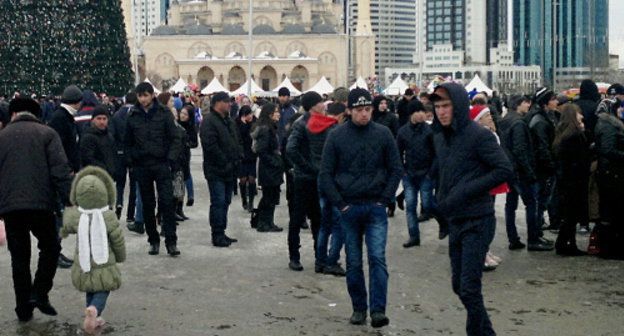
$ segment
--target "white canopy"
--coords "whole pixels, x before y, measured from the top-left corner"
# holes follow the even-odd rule
[[[218,81],[217,77],[214,77],[212,81],[203,89],[201,91],[202,94],[206,95],[222,91],[228,93],[230,92]]]
[[[313,91],[318,93],[322,95],[323,94],[328,94],[332,93],[334,89],[333,87],[328,81],[324,75],[316,84],[306,91],[307,92]]]
[[[162,92],[156,88],[151,82],[149,79],[149,78],[146,77],[144,82],[148,83],[152,85],[154,89],[154,91],[156,94],[160,94]]]
[[[248,90],[249,82],[250,80],[246,81],[243,85],[233,92],[229,93],[233,96],[244,95],[248,95]],[[254,81],[251,81],[251,94],[258,94],[262,95],[266,92],[262,90],[262,88],[257,85]]]
[[[271,93],[277,95],[280,88],[285,87],[289,89],[291,97],[292,96],[298,96],[302,94],[292,83],[288,77],[286,77],[276,88],[271,91]]]
[[[469,84],[465,86],[466,91],[469,92],[476,88],[477,92],[481,92],[485,91],[489,96],[491,96],[493,91],[482,81],[478,75],[475,75],[472,80]]]
[[[359,88],[368,89],[368,85],[365,80],[361,77],[358,77],[357,79],[352,86],[350,86],[349,90],[352,90],[359,87]]]
[[[175,93],[183,92],[186,87],[187,87],[187,83],[180,77],[178,81],[174,84],[175,85],[168,90],[171,91]]]
[[[603,82],[597,82],[596,84],[599,89],[608,89],[611,85],[611,84]]]
[[[384,95],[402,95],[408,87],[408,85],[402,80],[400,76],[397,76],[395,79],[383,92]]]

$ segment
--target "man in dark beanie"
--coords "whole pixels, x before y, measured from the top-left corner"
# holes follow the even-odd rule
[[[537,224],[540,228],[539,235],[539,243],[529,244],[528,249],[534,251],[543,251],[552,249],[552,242],[542,237],[541,228],[544,223],[544,212],[553,208],[549,208],[550,204],[555,188],[555,182],[556,162],[551,149],[555,136],[556,120],[554,114],[558,105],[558,101],[555,94],[546,87],[538,89],[535,94],[534,99],[536,107],[529,123],[535,154],[535,172],[537,180],[537,185],[536,189],[538,209]],[[559,221],[554,212],[549,211],[549,218],[550,224],[549,228],[553,229],[559,227]]]
[[[399,122],[399,127],[409,122],[410,116],[408,109],[408,105],[412,100],[415,96],[413,90],[409,88],[405,90],[404,95],[399,102],[397,106],[397,111]]]
[[[54,112],[48,125],[54,129],[59,135],[71,169],[76,174],[80,168],[79,139],[79,134],[75,120],[75,116],[80,108],[83,97],[83,92],[75,85],[69,85],[63,92],[61,100],[61,104]],[[58,266],[62,268],[69,268],[73,264],[72,260],[66,257],[61,253],[58,262]],[[62,225],[62,221],[60,217],[60,211],[57,211],[57,225],[59,229]]]
[[[214,94],[211,100],[210,112],[206,114],[200,128],[200,136],[203,153],[203,165],[204,175],[208,183],[210,195],[210,207],[209,218],[212,234],[212,244],[217,247],[228,247],[238,239],[226,236],[227,222],[227,215],[233,192],[235,190],[239,167],[243,157],[243,150],[239,140],[237,127],[234,121],[229,115],[231,102],[229,95],[223,91]]]
[[[402,175],[402,168],[396,143],[389,129],[372,121],[372,99],[370,93],[364,89],[356,88],[349,93],[348,106],[352,118],[331,132],[328,137],[323,151],[319,176],[319,190],[340,212],[340,219],[345,238],[346,264],[346,281],[352,303],[353,313],[350,319],[351,324],[360,325],[366,323],[366,313],[370,306],[371,326],[376,328],[386,326],[390,322],[386,314],[388,272],[385,257],[388,223],[385,207],[394,196]],[[365,238],[368,253],[370,302],[367,293],[363,269],[362,252],[362,242]]]
[[[317,186],[318,168],[319,162],[313,161],[311,146],[322,151],[324,140],[319,138],[311,139],[311,135],[307,131],[307,126],[312,115],[323,115],[325,110],[322,97],[317,93],[312,91],[304,94],[301,98],[301,104],[306,113],[293,123],[286,147],[286,157],[294,167],[294,195],[292,210],[290,216],[288,236],[289,256],[289,268],[295,271],[302,271],[303,267],[300,263],[300,236],[301,223],[306,221],[306,216],[310,218],[313,237],[315,247],[320,227],[320,207],[318,193],[313,191],[318,190]],[[323,265],[316,264],[316,272],[323,272]]]
[[[575,103],[580,107],[583,115],[583,123],[585,127],[585,134],[587,138],[587,142],[590,144],[594,142],[594,129],[598,118],[596,112],[599,102],[600,104],[601,97],[597,85],[590,79],[586,79],[581,82],[579,98]]]
[[[291,104],[290,99],[291,94],[289,89],[285,87],[281,87],[278,91],[278,99],[279,103],[280,119],[278,123],[278,133],[280,144],[284,144],[285,139],[287,130],[286,131],[286,127],[289,123],[293,115],[297,112],[297,108]]]
[[[156,227],[156,202],[154,184],[157,188],[160,213],[162,217],[161,226],[165,236],[165,242],[167,253],[171,256],[176,256],[180,254],[177,244],[177,240],[175,216],[175,204],[173,196],[172,169],[175,165],[182,149],[182,140],[173,116],[169,109],[158,102],[155,96],[153,86],[149,83],[140,83],[135,89],[138,101],[130,111],[127,118],[124,142],[127,162],[135,171],[143,204],[144,225],[148,236],[149,249],[148,255],[159,255],[160,245],[160,237]],[[129,230],[142,234],[144,229],[139,223],[128,224]]]
[[[492,132],[472,120],[469,112],[470,104],[465,87],[455,83],[444,83],[437,87],[430,98],[435,107],[435,118],[432,126],[437,169],[433,171],[438,183],[437,196],[439,211],[449,222],[449,254],[452,271],[452,289],[459,297],[467,312],[467,320],[466,331],[468,336],[495,335],[485,307],[481,289],[481,279],[484,262],[489,245],[493,239],[496,222],[493,200],[489,191],[512,178],[512,170],[509,161]]]
[[[80,153],[82,166],[85,167],[91,165],[97,166],[105,169],[115,180],[118,169],[117,156],[115,150],[115,143],[112,135],[109,131],[108,125],[110,117],[108,107],[104,105],[99,105],[93,110],[90,123],[91,125],[85,128],[80,143]]]
[[[34,307],[48,315],[57,315],[56,311],[50,304],[48,294],[52,287],[61,248],[57,235],[54,212],[57,208],[57,194],[64,205],[69,206],[69,195],[72,177],[60,138],[56,132],[39,121],[41,110],[39,104],[32,99],[16,98],[11,101],[9,108],[13,121],[0,132],[0,217],[4,218],[9,250],[11,254],[11,261],[16,303],[15,310],[20,321],[27,321],[32,319]],[[38,239],[39,259],[34,281],[32,282],[30,268],[31,244],[30,233]]]

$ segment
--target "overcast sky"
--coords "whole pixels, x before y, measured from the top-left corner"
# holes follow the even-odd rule
[[[624,1],[620,0],[609,0],[609,21],[610,49],[610,53],[615,54],[619,54],[620,58],[620,68],[624,68],[624,25],[622,21],[624,18],[622,15],[624,14]]]

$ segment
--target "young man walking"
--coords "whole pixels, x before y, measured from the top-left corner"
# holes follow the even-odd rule
[[[396,143],[389,129],[372,121],[372,101],[370,93],[364,89],[356,88],[350,92],[348,99],[351,120],[338,127],[328,135],[323,152],[319,180],[320,191],[340,212],[340,219],[345,237],[345,247],[347,259],[346,282],[352,302],[353,312],[350,320],[351,324],[360,325],[366,323],[366,312],[370,305],[371,325],[376,328],[388,325],[389,319],[385,314],[387,293],[388,273],[385,258],[388,224],[385,207],[393,198],[402,176],[402,168]],[[369,302],[364,278],[362,258],[362,240],[366,241],[369,265],[369,278],[370,302]]]
[[[512,170],[508,159],[491,131],[471,120],[469,114],[470,103],[464,86],[453,83],[446,83],[437,87],[431,98],[435,108],[434,133],[434,145],[437,162],[437,174],[438,186],[437,198],[440,212],[449,222],[449,253],[452,270],[452,290],[458,295],[467,311],[468,316],[466,330],[468,336],[491,336],[495,334],[485,308],[481,291],[481,280],[483,265],[488,248],[493,238],[496,221],[494,214],[494,203],[489,191],[512,178]]]

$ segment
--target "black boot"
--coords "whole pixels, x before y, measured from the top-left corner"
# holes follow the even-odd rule
[[[181,206],[180,208],[181,203],[179,201],[175,203],[177,204],[176,205],[175,216],[176,221],[183,221],[186,219],[182,216],[181,211]]]
[[[248,201],[247,197],[248,195],[247,184],[245,183],[239,183],[240,192],[241,196],[242,204],[243,209],[248,210]]]
[[[254,198],[257,193],[256,183],[249,183],[248,186],[248,204],[247,211],[252,212],[254,208]]]
[[[177,213],[184,219],[182,220],[187,220],[190,218],[186,216],[183,210],[184,204],[184,202],[182,201],[178,201],[177,204]]]

